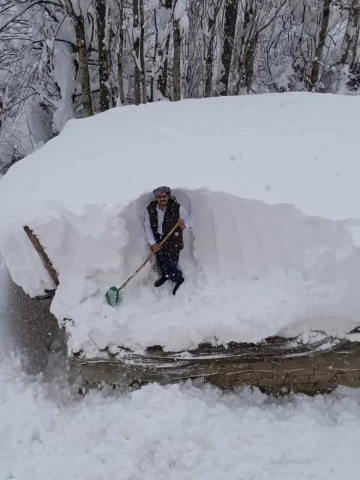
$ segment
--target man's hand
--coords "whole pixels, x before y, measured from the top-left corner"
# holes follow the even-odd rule
[[[161,249],[160,245],[155,243],[155,244],[151,246],[152,252],[156,253]]]
[[[183,229],[187,228],[186,227],[186,225],[183,219],[179,219],[179,226]]]

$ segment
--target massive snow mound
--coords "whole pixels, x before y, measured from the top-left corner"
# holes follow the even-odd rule
[[[200,342],[258,341],[265,336],[278,333],[298,333],[315,325],[330,332],[346,332],[358,323],[360,300],[358,292],[360,266],[359,233],[360,229],[359,150],[360,98],[300,93],[253,96],[151,104],[147,106],[118,108],[92,118],[69,122],[62,133],[35,153],[13,166],[0,182],[0,248],[14,281],[33,297],[54,286],[22,228],[26,224],[35,231],[59,274],[59,285],[51,309],[59,320],[73,319],[66,323],[70,336],[70,352],[84,351],[87,356],[108,345],[115,351],[120,344],[138,350],[157,343],[172,351],[194,347]],[[159,289],[152,288],[156,274],[149,264],[126,288],[122,305],[115,310],[104,304],[104,293],[111,284],[121,284],[149,254],[141,220],[153,188],[167,183],[194,219],[193,233],[184,235],[186,246],[181,255],[181,265],[187,280],[174,298],[168,284]]]

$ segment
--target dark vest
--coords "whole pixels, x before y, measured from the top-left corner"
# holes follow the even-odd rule
[[[179,219],[180,204],[174,199],[170,198],[166,207],[162,228],[163,232],[162,236],[158,234],[158,224],[157,201],[152,201],[147,208],[150,219],[150,223],[156,242],[159,243],[162,239],[174,226]],[[178,251],[182,250],[184,246],[183,241],[183,231],[179,226],[163,245],[162,250],[173,251]]]

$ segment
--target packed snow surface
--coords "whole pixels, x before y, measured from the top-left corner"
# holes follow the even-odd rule
[[[256,341],[266,336],[280,332],[290,335],[316,326],[330,333],[344,334],[359,323],[360,298],[358,291],[360,264],[360,227],[359,150],[360,98],[300,93],[282,95],[278,94],[151,104],[146,106],[118,108],[88,119],[69,121],[62,133],[32,155],[14,165],[0,182],[0,248],[14,281],[33,297],[54,286],[22,228],[26,224],[36,233],[59,274],[59,285],[51,309],[58,319],[73,319],[66,323],[70,335],[70,353],[81,350],[90,357],[109,344],[114,351],[121,345],[140,351],[150,345],[159,344],[170,351],[191,348],[202,342]],[[157,275],[150,264],[126,287],[121,306],[114,310],[105,304],[104,294],[109,286],[121,284],[139,265],[148,253],[142,222],[144,210],[151,197],[152,189],[163,184],[171,186],[176,197],[194,219],[193,231],[185,235],[186,246],[181,255],[180,265],[187,278],[175,298],[168,283],[158,290],[152,286]]]

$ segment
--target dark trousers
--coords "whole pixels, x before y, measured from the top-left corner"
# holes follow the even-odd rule
[[[156,257],[157,265],[159,268],[162,277],[167,277],[172,281],[176,283],[183,279],[183,273],[178,269],[178,265],[179,257],[180,252],[176,251],[171,251],[161,250],[156,253]]]

